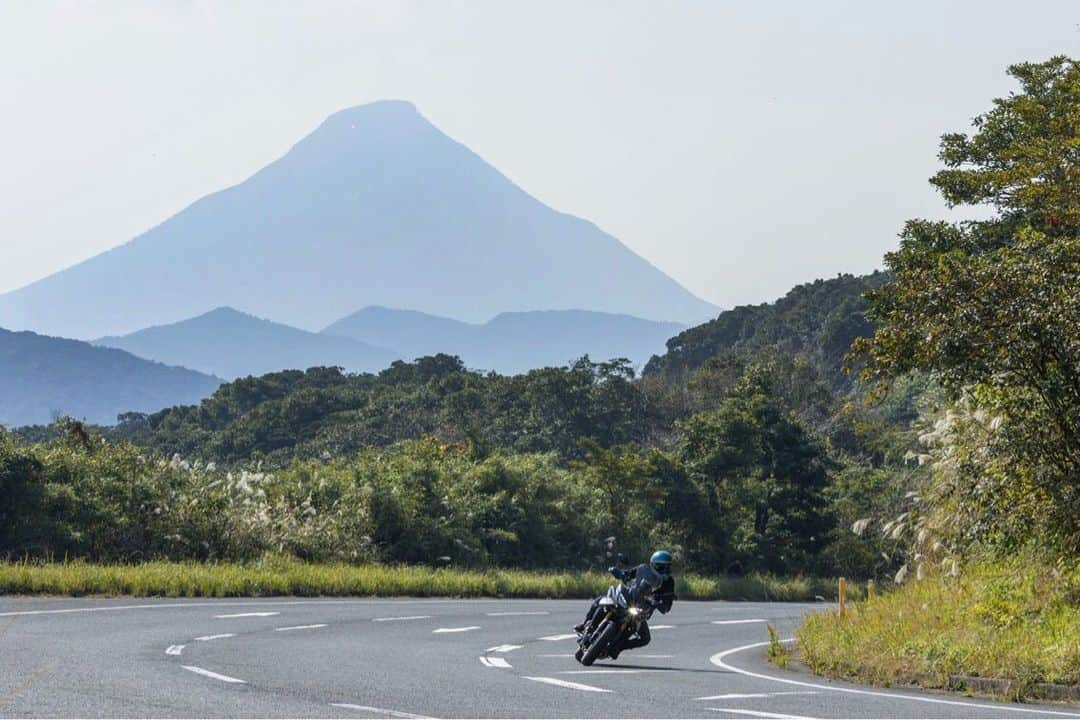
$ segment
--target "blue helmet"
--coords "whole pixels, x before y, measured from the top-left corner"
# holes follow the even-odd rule
[[[651,555],[650,562],[650,566],[666,580],[670,577],[671,566],[672,562],[672,554],[665,550],[658,550]]]

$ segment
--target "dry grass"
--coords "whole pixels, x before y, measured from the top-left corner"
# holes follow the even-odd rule
[[[909,584],[869,602],[856,603],[843,621],[833,613],[813,614],[796,633],[801,658],[814,672],[831,677],[850,677],[881,685],[911,683],[944,688],[950,675],[1014,679],[1017,696],[1022,697],[1034,682],[1080,683],[1080,568],[1053,567],[1029,557],[1020,557],[1008,562],[989,562],[969,567],[957,577],[934,576]]]
[[[433,569],[429,567],[308,563],[281,557],[268,557],[253,563],[148,562],[130,565],[65,562],[49,563],[17,562],[0,564],[0,594],[115,595],[181,597],[293,596],[419,596],[558,598],[588,598],[600,593],[613,581],[606,573],[505,570]],[[813,600],[816,595],[827,595],[836,583],[826,579],[782,578],[760,575],[737,577],[706,577],[693,575],[679,578],[678,594],[681,599],[714,600]]]

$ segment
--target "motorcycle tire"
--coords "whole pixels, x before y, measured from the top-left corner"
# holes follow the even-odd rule
[[[591,666],[596,659],[617,639],[620,629],[616,623],[607,620],[595,640],[581,658],[580,663],[585,666]]]

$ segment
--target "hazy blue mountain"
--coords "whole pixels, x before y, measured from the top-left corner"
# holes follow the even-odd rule
[[[317,366],[339,366],[351,371],[379,371],[387,366],[401,354],[349,338],[313,333],[253,316],[224,306],[182,322],[148,328],[125,336],[100,338],[95,344],[122,349],[142,357],[166,363],[180,365],[231,380],[246,375],[260,375],[287,369],[303,370]]]
[[[11,426],[49,423],[58,415],[65,415],[99,424],[115,423],[118,414],[129,411],[151,412],[177,405],[195,404],[212,393],[222,383],[220,379],[180,367],[172,367],[149,361],[120,350],[96,347],[85,342],[0,329],[0,424]]]
[[[401,310],[372,305],[349,315],[333,323],[320,332],[325,335],[346,337],[384,347],[393,348],[406,360],[441,352],[461,355],[472,346],[479,325],[411,310]]]
[[[544,206],[467,148],[441,133],[406,102],[384,101],[337,112],[283,156],[238,185],[207,196],[130,242],[20,289],[0,296],[0,325],[85,338],[122,334],[195,316],[209,306],[233,306],[301,328],[317,329],[360,307],[377,303],[481,322],[501,311],[582,308],[661,320],[698,321],[715,315],[717,311],[595,225]]]
[[[625,357],[640,365],[663,348],[667,339],[683,330],[684,326],[676,323],[652,321],[624,315],[578,310],[517,312],[503,313],[484,324],[467,323],[417,312],[369,307],[334,323],[322,332],[328,335],[339,335],[399,350],[406,360],[441,352],[460,356],[469,367],[506,373],[516,373],[543,366],[562,365],[585,354],[596,360]]]

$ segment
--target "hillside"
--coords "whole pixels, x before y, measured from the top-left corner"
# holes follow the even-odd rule
[[[885,283],[888,275],[879,271],[866,276],[841,275],[828,280],[818,280],[797,286],[773,303],[743,306],[722,312],[713,320],[686,330],[667,341],[667,352],[653,357],[645,367],[645,375],[662,375],[673,380],[686,377],[710,358],[725,352],[755,351],[770,346],[786,354],[805,355],[834,386],[846,382],[840,372],[845,354],[855,338],[873,334],[873,324],[865,317],[866,303],[862,294]]]
[[[317,366],[339,366],[354,372],[378,371],[399,357],[397,353],[348,338],[308,332],[260,318],[229,308],[219,308],[194,318],[169,325],[148,328],[126,336],[100,338],[94,344],[122,349],[142,357],[164,363],[184,366],[230,380],[247,375],[260,375],[286,369],[304,369]]]
[[[693,322],[714,315],[716,310],[590,222],[558,212],[536,200],[467,148],[443,134],[406,102],[384,101],[336,112],[283,156],[238,185],[204,197],[128,243],[0,297],[0,325],[80,338],[123,334],[196,316],[212,306],[231,306],[312,331],[367,305],[410,308],[479,322],[505,311],[578,308],[670,321]]]
[[[651,321],[624,315],[576,310],[502,313],[484,324],[467,323],[417,312],[369,307],[328,326],[322,334],[349,337],[375,345],[395,348],[406,360],[443,353],[459,356],[468,367],[515,375],[538,367],[562,366],[583,355],[599,360],[626,358],[639,367],[673,335],[683,328],[680,324]]]
[[[222,382],[217,378],[179,367],[171,367],[145,360],[120,350],[95,347],[84,342],[0,329],[0,424],[11,426],[46,423],[62,414],[100,424],[115,423],[119,414],[129,411],[151,412],[176,405],[196,403],[213,392]]]

